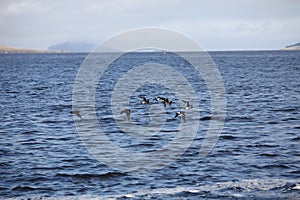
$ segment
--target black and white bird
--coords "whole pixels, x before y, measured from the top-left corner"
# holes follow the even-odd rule
[[[165,101],[166,99],[167,98],[160,97],[156,97],[155,100],[158,101]]]
[[[185,109],[191,109],[194,107],[188,102],[190,101],[182,100],[185,105]]]
[[[171,104],[175,102],[172,101],[168,101],[170,100],[168,98],[160,97],[156,97],[155,100],[158,101],[162,101],[164,105],[165,108],[167,105],[173,105]]]
[[[184,120],[182,121],[186,122],[186,116],[184,111],[180,111],[176,113],[175,118],[178,116],[179,116]]]
[[[147,100],[145,96],[139,96],[142,100],[141,99],[141,104],[150,104],[150,102],[148,98]]]
[[[130,114],[131,110],[129,109],[125,109],[121,111],[120,114],[121,114],[125,113],[128,121],[130,121]]]
[[[78,117],[82,119],[82,117],[80,113],[80,111],[76,110],[72,111],[69,113],[74,114]]]

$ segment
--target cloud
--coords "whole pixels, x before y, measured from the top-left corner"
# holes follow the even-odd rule
[[[68,0],[54,1],[20,0],[1,0],[0,5],[0,44],[23,47],[38,48],[46,48],[52,44],[69,41],[100,42],[120,32],[139,27],[156,27],[173,29],[189,36],[200,43],[208,49],[233,49],[262,48],[279,48],[287,43],[299,41],[299,20],[300,0],[260,0],[242,1],[234,0],[220,1],[216,0],[204,1],[194,1],[172,0],[161,1],[157,0],[149,1],[128,0],[124,1],[119,0],[105,1],[83,1],[79,0],[75,1]]]

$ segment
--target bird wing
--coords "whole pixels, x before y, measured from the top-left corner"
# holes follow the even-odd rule
[[[130,121],[130,112],[128,112],[130,111],[126,112],[126,116],[128,121]]]
[[[130,120],[130,110],[126,109],[123,110],[119,113],[121,114],[125,113],[128,120],[129,122]]]
[[[142,99],[144,100],[142,101],[146,101],[148,100],[144,97],[146,96],[138,96]]]
[[[72,111],[69,113],[74,114],[80,118],[82,118],[82,116],[81,116],[79,111]]]
[[[79,118],[83,118],[82,117],[79,111],[75,112],[75,113]]]
[[[187,108],[188,107],[190,106],[190,105],[188,101],[182,100],[185,104]]]
[[[191,107],[189,102],[187,100],[186,106],[187,104],[187,107]]]
[[[184,113],[182,116],[183,121],[186,122],[186,115]]]
[[[167,103],[166,101],[163,101],[164,107],[166,107]]]

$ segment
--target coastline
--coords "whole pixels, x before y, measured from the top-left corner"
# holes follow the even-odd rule
[[[290,46],[292,47],[287,47],[282,50],[291,51],[295,51],[300,50],[300,46]]]
[[[90,52],[77,52],[58,50],[45,50],[37,49],[21,48],[5,46],[1,46],[0,44],[0,54],[17,53],[92,53]],[[246,51],[250,52],[269,51],[296,51],[300,50],[300,46],[287,46],[287,47],[280,49],[237,49],[236,50],[232,49],[224,50],[225,49],[215,50],[216,49],[208,50],[204,50],[204,52],[237,52]],[[194,51],[178,51],[181,52],[188,52],[190,53]],[[104,52],[107,53],[113,53],[111,52]],[[138,53],[140,52],[136,52],[134,53]]]
[[[44,50],[32,49],[22,48],[18,48],[6,46],[0,46],[0,53],[8,54],[9,53],[64,53],[64,51],[50,50]]]

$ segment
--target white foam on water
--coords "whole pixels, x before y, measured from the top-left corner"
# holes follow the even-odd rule
[[[193,189],[191,190],[190,190],[187,192],[194,193],[199,193],[201,191]]]
[[[300,190],[300,184],[296,184],[292,189],[296,190]]]
[[[92,195],[70,196],[48,197],[26,197],[33,199],[56,200],[60,199],[67,200],[79,200],[83,199],[96,200],[113,200],[119,198],[128,198],[128,199],[141,197],[146,196],[150,197],[154,195],[175,195],[183,192],[187,192],[195,194],[203,192],[210,192],[211,194],[222,195],[230,196],[239,198],[247,196],[249,193],[247,192],[255,192],[272,190],[273,189],[283,187],[287,184],[294,184],[296,185],[290,189],[295,190],[300,190],[300,180],[270,179],[248,179],[246,180],[233,181],[214,183],[205,185],[197,186],[189,186],[185,187],[183,186],[179,186],[171,188],[160,188],[149,190],[141,190],[136,192],[130,193],[111,195],[102,195],[98,196]],[[239,193],[231,190],[236,188],[244,190]],[[24,199],[22,198],[10,198],[13,199]]]

